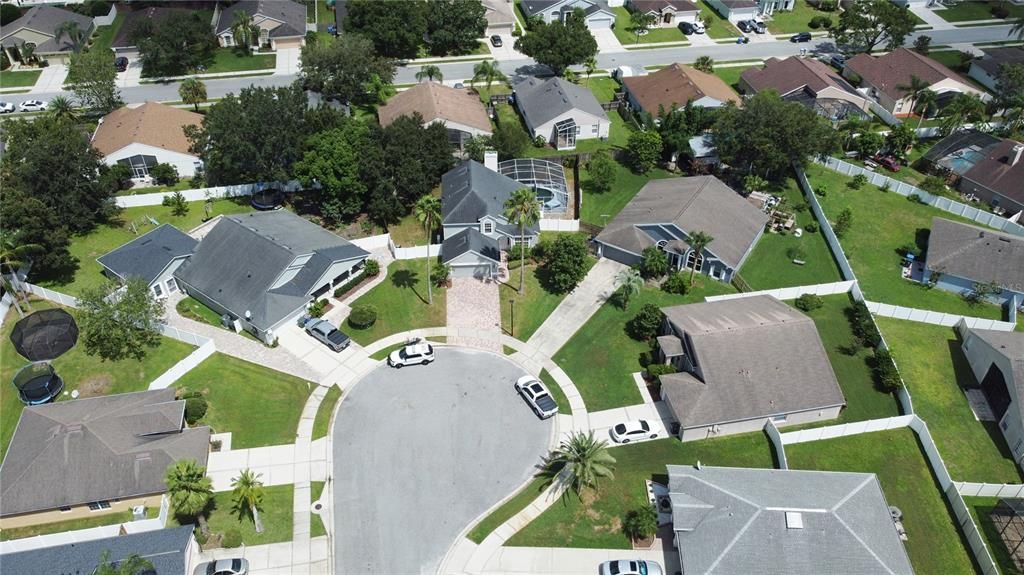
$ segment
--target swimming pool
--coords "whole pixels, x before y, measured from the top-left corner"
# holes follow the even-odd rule
[[[978,162],[984,158],[984,153],[977,148],[971,147],[956,152],[941,159],[939,164],[960,175],[962,175],[968,171]]]

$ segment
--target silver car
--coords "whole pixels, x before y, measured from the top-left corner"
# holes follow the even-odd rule
[[[0,114],[12,113],[15,111],[15,107],[13,103],[7,102],[0,102]]]
[[[223,559],[200,564],[194,572],[194,575],[247,575],[249,566],[247,559],[241,558],[235,558],[233,559]]]
[[[517,380],[514,387],[519,394],[524,398],[536,415],[542,419],[547,419],[557,414],[558,410],[557,404],[544,384],[535,378],[529,375],[525,375]]]
[[[40,100],[33,99],[31,100],[27,100],[18,105],[18,109],[22,112],[32,112],[45,111],[47,108],[47,103]]]
[[[327,320],[312,318],[305,323],[304,328],[306,332],[316,339],[320,341],[335,352],[340,352],[347,348],[351,342],[351,338],[343,332],[339,330]]]
[[[600,575],[663,575],[663,571],[660,565],[654,562],[642,560],[616,560],[604,562],[600,566]]]

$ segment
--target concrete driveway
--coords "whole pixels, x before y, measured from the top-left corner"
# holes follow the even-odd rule
[[[529,479],[550,444],[552,420],[539,421],[513,390],[514,381],[525,372],[498,354],[445,347],[437,349],[437,360],[431,365],[393,369],[382,365],[361,381],[341,403],[333,432],[335,543],[335,571],[346,574],[433,575],[458,534],[472,521]]]
[[[622,52],[626,51],[615,35],[612,29],[609,28],[605,29],[592,29],[591,32],[597,42],[599,54],[604,54]]]

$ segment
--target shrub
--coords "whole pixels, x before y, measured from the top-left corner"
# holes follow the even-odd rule
[[[647,374],[649,378],[654,379],[659,377],[665,374],[676,373],[677,369],[671,365],[656,363],[651,363],[646,367]]]
[[[589,253],[586,238],[579,234],[559,234],[556,240],[551,244],[550,249],[544,249],[544,269],[546,273],[544,277],[545,289],[557,294],[567,293],[573,290],[586,275],[588,268],[588,259]]]
[[[662,283],[661,288],[664,292],[681,295],[685,295],[688,290],[686,275],[680,272],[674,272],[668,276],[666,280]]]
[[[431,276],[435,287],[445,287],[450,277],[451,271],[451,267],[446,264],[440,264],[433,268],[431,272]]]
[[[946,186],[944,179],[938,176],[930,175],[925,178],[919,185],[920,188],[934,194],[940,194],[945,191]]]
[[[378,316],[378,311],[375,306],[368,304],[364,304],[353,308],[348,318],[348,324],[355,329],[367,329],[374,325]]]
[[[106,16],[110,11],[111,6],[110,3],[104,0],[93,0],[85,3],[85,8],[87,12],[87,15],[94,17],[101,16]]]
[[[159,163],[151,168],[149,171],[150,176],[157,184],[169,186],[176,184],[179,180],[179,176],[176,167],[170,164],[164,163]]]
[[[882,349],[876,349],[874,353],[873,364],[873,368],[877,383],[881,389],[887,392],[894,392],[900,388],[903,384],[895,364],[890,353],[886,350]]]
[[[627,513],[623,522],[623,529],[627,535],[636,540],[643,540],[651,538],[657,533],[658,527],[658,515],[656,510],[649,504],[644,504],[640,507]]]
[[[162,201],[162,206],[171,207],[172,214],[176,216],[183,216],[187,214],[189,210],[189,206],[184,197],[180,191],[176,191],[172,194],[164,197]]]
[[[919,194],[911,194],[906,198],[911,202],[923,205],[926,205],[926,203]]]
[[[848,310],[849,318],[854,335],[861,341],[864,346],[871,347],[877,347],[881,341],[881,337],[874,322],[869,310],[864,302],[857,302]]]
[[[849,181],[847,185],[852,189],[859,189],[867,183],[867,177],[863,174],[858,174]]]
[[[326,310],[327,304],[328,303],[326,299],[317,299],[308,309],[308,314],[312,317],[317,318],[322,317]]]
[[[805,231],[809,233],[816,233],[818,229],[818,224],[815,222],[809,222],[804,228]]]
[[[669,263],[667,254],[662,250],[656,247],[652,246],[642,250],[642,260],[639,266],[639,270],[642,276],[646,279],[659,278],[667,274],[669,269]]]
[[[826,187],[822,185],[820,185],[814,188],[814,190],[815,195],[816,195],[823,198],[827,196],[828,191]]]
[[[534,138],[532,142],[535,147],[540,148],[544,148],[547,144],[547,140],[542,136],[539,135]]]
[[[841,238],[851,226],[853,221],[853,216],[852,211],[848,208],[843,209],[837,217],[837,219],[833,229],[836,235]]]
[[[799,309],[805,312],[809,312],[822,307],[823,301],[819,296],[807,293],[809,294],[803,294],[795,300],[795,306]]]
[[[905,243],[897,250],[900,255],[904,257],[911,255],[918,256],[918,249],[916,244],[912,243]]]
[[[359,285],[369,274],[365,271],[354,276],[345,283],[334,290],[333,295],[336,298],[340,298]]]
[[[821,0],[818,5],[818,10],[825,12],[832,12],[836,11],[838,7],[838,3],[834,0]]]
[[[627,324],[627,332],[634,339],[642,341],[648,340],[655,336],[661,327],[663,316],[661,310],[655,304],[647,303],[640,310]]]
[[[242,540],[240,532],[235,529],[229,529],[222,535],[221,544],[224,548],[236,548],[242,545]]]
[[[190,425],[194,424],[204,417],[208,409],[208,404],[205,398],[201,397],[191,397],[185,400],[185,416],[186,422]]]
[[[367,276],[376,276],[380,271],[380,265],[378,261],[374,259],[367,259],[364,267],[364,271]]]
[[[822,16],[816,16],[811,18],[807,25],[812,29],[819,29],[821,26],[821,22]]]
[[[997,4],[992,6],[990,11],[994,18],[1000,19],[1004,19],[1008,17],[1010,13],[1009,9],[1005,6],[1001,4]]]
[[[196,540],[201,546],[206,544],[209,538],[207,534],[203,533],[201,529],[197,526],[194,530],[194,536]]]

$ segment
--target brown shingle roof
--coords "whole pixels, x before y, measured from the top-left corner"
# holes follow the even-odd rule
[[[806,87],[815,94],[828,87],[834,87],[860,96],[850,84],[831,68],[818,60],[793,56],[782,60],[771,58],[765,61],[763,69],[750,68],[741,74],[741,79],[757,92],[770,89],[784,95]]]
[[[901,99],[909,92],[901,87],[910,85],[912,75],[931,85],[946,79],[952,79],[969,86],[969,82],[944,65],[911,50],[900,48],[883,56],[873,56],[862,53],[857,55],[846,62],[846,67],[854,72],[867,82],[893,99]]]
[[[127,106],[117,109],[103,118],[94,135],[92,143],[94,148],[104,155],[110,154],[132,143],[139,143],[190,155],[189,142],[184,133],[184,126],[200,124],[203,117],[195,113],[154,102],[147,102],[140,106],[133,108]]]
[[[412,116],[416,111],[422,116],[425,122],[441,119],[468,126],[490,133],[492,128],[487,114],[479,98],[465,90],[450,88],[433,82],[419,84],[394,96],[383,106],[378,109],[378,115],[381,126],[388,126],[401,116]]]
[[[645,111],[656,115],[661,105],[668,111],[674,106],[683,106],[691,100],[697,100],[706,96],[724,102],[731,101],[739,105],[741,99],[723,80],[716,76],[702,72],[690,67],[676,63],[646,76],[636,76],[624,78],[625,86]]]
[[[1014,147],[1022,144],[1014,140],[1004,139],[1000,143],[990,146],[984,150],[985,156],[962,176],[995,192],[1019,202],[1024,202],[1024,155],[1014,163],[1015,154]]]
[[[699,11],[699,9],[694,3],[687,0],[632,0],[631,4],[635,10],[642,12],[640,13],[660,12],[667,7],[671,7],[677,12]]]

